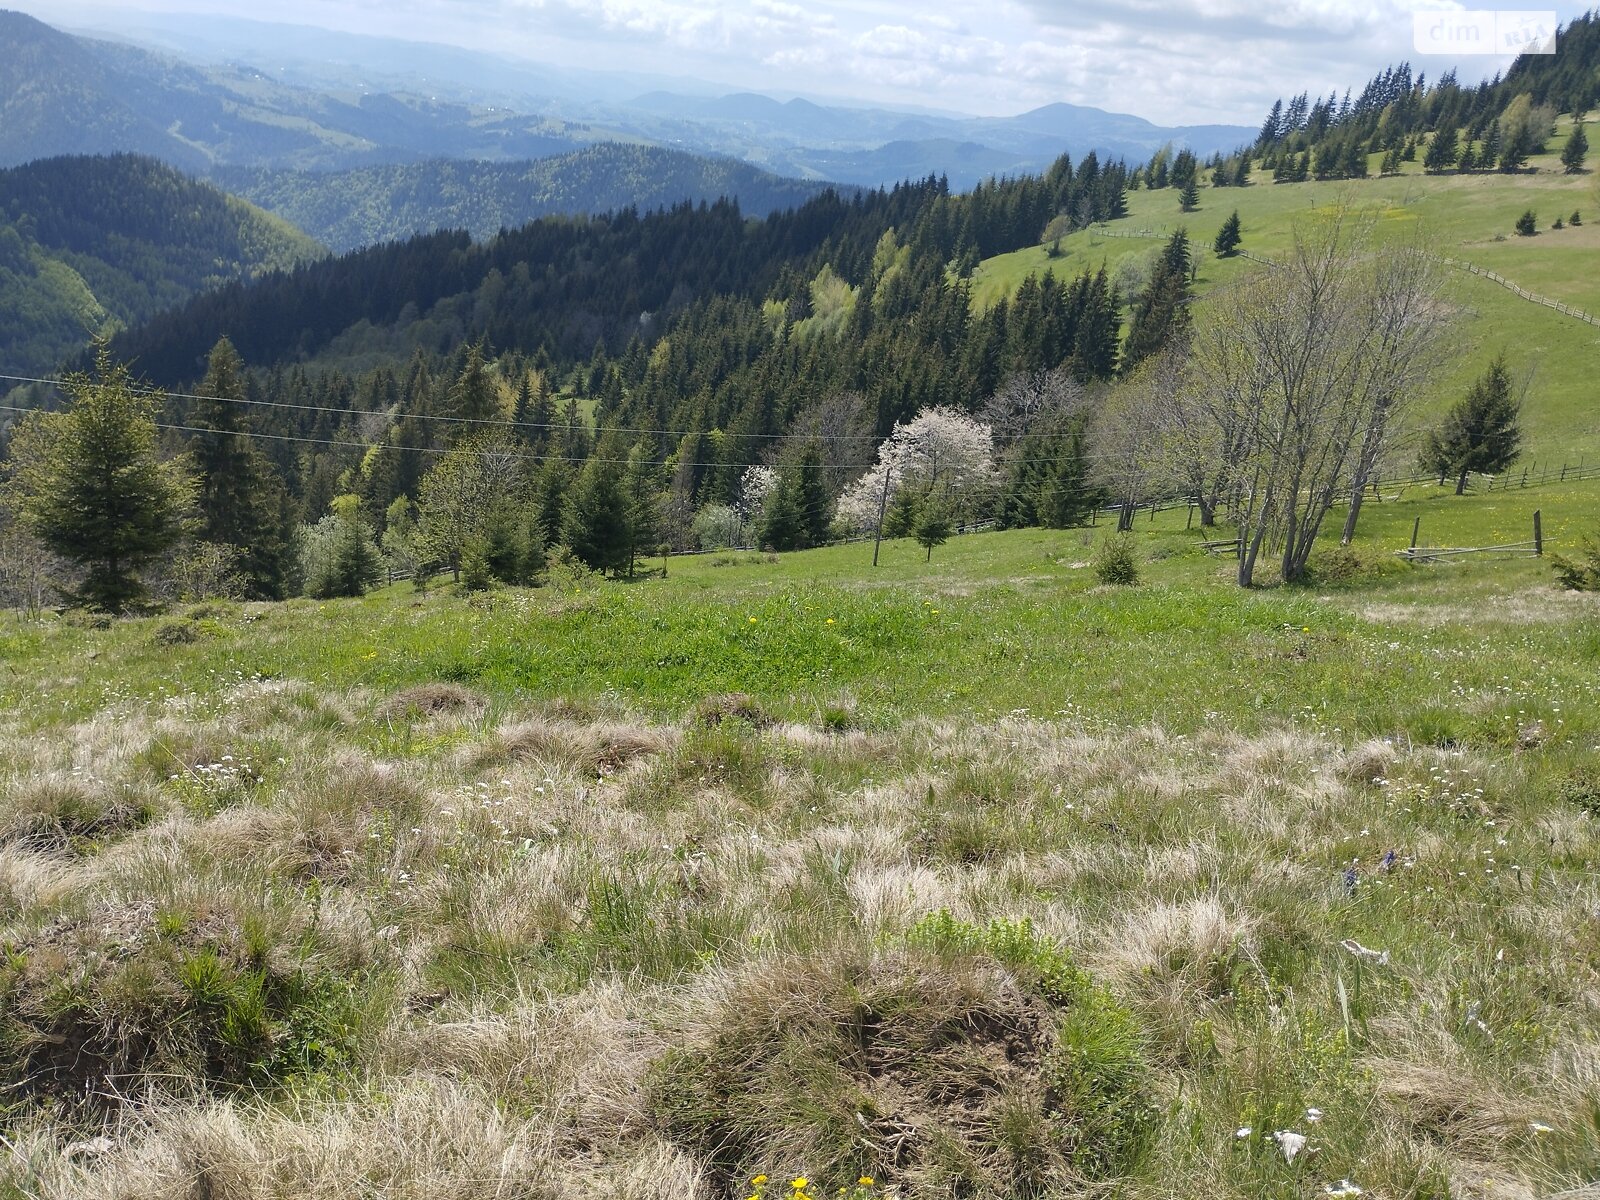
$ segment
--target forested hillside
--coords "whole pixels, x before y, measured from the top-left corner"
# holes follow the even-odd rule
[[[279,219],[150,158],[118,155],[47,159],[0,171],[0,343],[7,368],[28,372],[52,369],[80,351],[89,335],[137,323],[204,290],[307,263],[325,253],[315,242]]]
[[[225,187],[291,222],[337,252],[442,229],[463,229],[480,241],[550,214],[599,214],[633,207],[643,211],[689,202],[737,199],[742,213],[762,218],[779,209],[795,207],[821,192],[827,185],[782,178],[733,159],[703,157],[657,147],[609,143],[546,158],[512,163],[438,159],[416,164],[375,166],[338,172],[299,172],[264,169],[220,169],[212,176]]]

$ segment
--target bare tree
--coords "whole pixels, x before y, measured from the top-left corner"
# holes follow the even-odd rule
[[[1234,510],[1244,544],[1238,582],[1249,587],[1263,547],[1279,551],[1285,581],[1302,579],[1324,518],[1338,499],[1358,483],[1364,486],[1384,447],[1403,404],[1430,363],[1443,325],[1436,272],[1419,242],[1396,249],[1373,246],[1373,219],[1342,208],[1296,227],[1291,252],[1283,259],[1220,296],[1216,335],[1236,342],[1225,354],[1214,347],[1196,358],[1200,383],[1231,399],[1219,407],[1230,423],[1241,418],[1235,401],[1259,400],[1244,452],[1230,471],[1239,488]]]
[[[1128,378],[1111,390],[1095,414],[1094,437],[1098,460],[1098,475],[1119,507],[1118,531],[1127,531],[1140,504],[1173,486],[1167,453],[1174,398],[1182,384],[1184,365],[1181,352],[1170,352],[1144,361]]]

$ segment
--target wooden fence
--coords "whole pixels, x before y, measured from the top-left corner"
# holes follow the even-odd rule
[[[1421,519],[1420,515],[1414,524],[1411,544],[1407,549],[1395,551],[1396,555],[1414,564],[1459,561],[1467,556],[1481,554],[1492,554],[1508,557],[1542,557],[1544,544],[1540,511],[1536,510],[1532,518],[1533,538],[1529,541],[1481,547],[1427,547],[1418,545]]]

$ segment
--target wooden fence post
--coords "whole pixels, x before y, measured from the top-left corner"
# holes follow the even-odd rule
[[[1420,526],[1420,515],[1415,519],[1413,533],[1411,538],[1410,549],[1414,551],[1418,543],[1418,537]]]
[[[1543,547],[1541,514],[1540,510],[1535,510],[1533,517],[1534,537],[1535,553],[1536,557],[1542,557]]]

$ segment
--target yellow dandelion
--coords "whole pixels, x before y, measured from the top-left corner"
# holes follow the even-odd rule
[[[828,625],[831,625],[835,624],[835,619],[831,618],[828,618],[825,623]]]
[[[768,1176],[763,1173],[753,1177],[752,1182],[755,1185],[759,1186],[765,1184],[768,1180]]]
[[[747,617],[748,623],[757,623],[757,617],[753,615]]]
[[[809,1184],[809,1180],[805,1177],[798,1177],[791,1181],[791,1186],[794,1190],[799,1191],[804,1190]]]
[[[875,1180],[869,1176],[861,1176],[858,1180],[858,1186],[867,1187],[874,1186]]]

